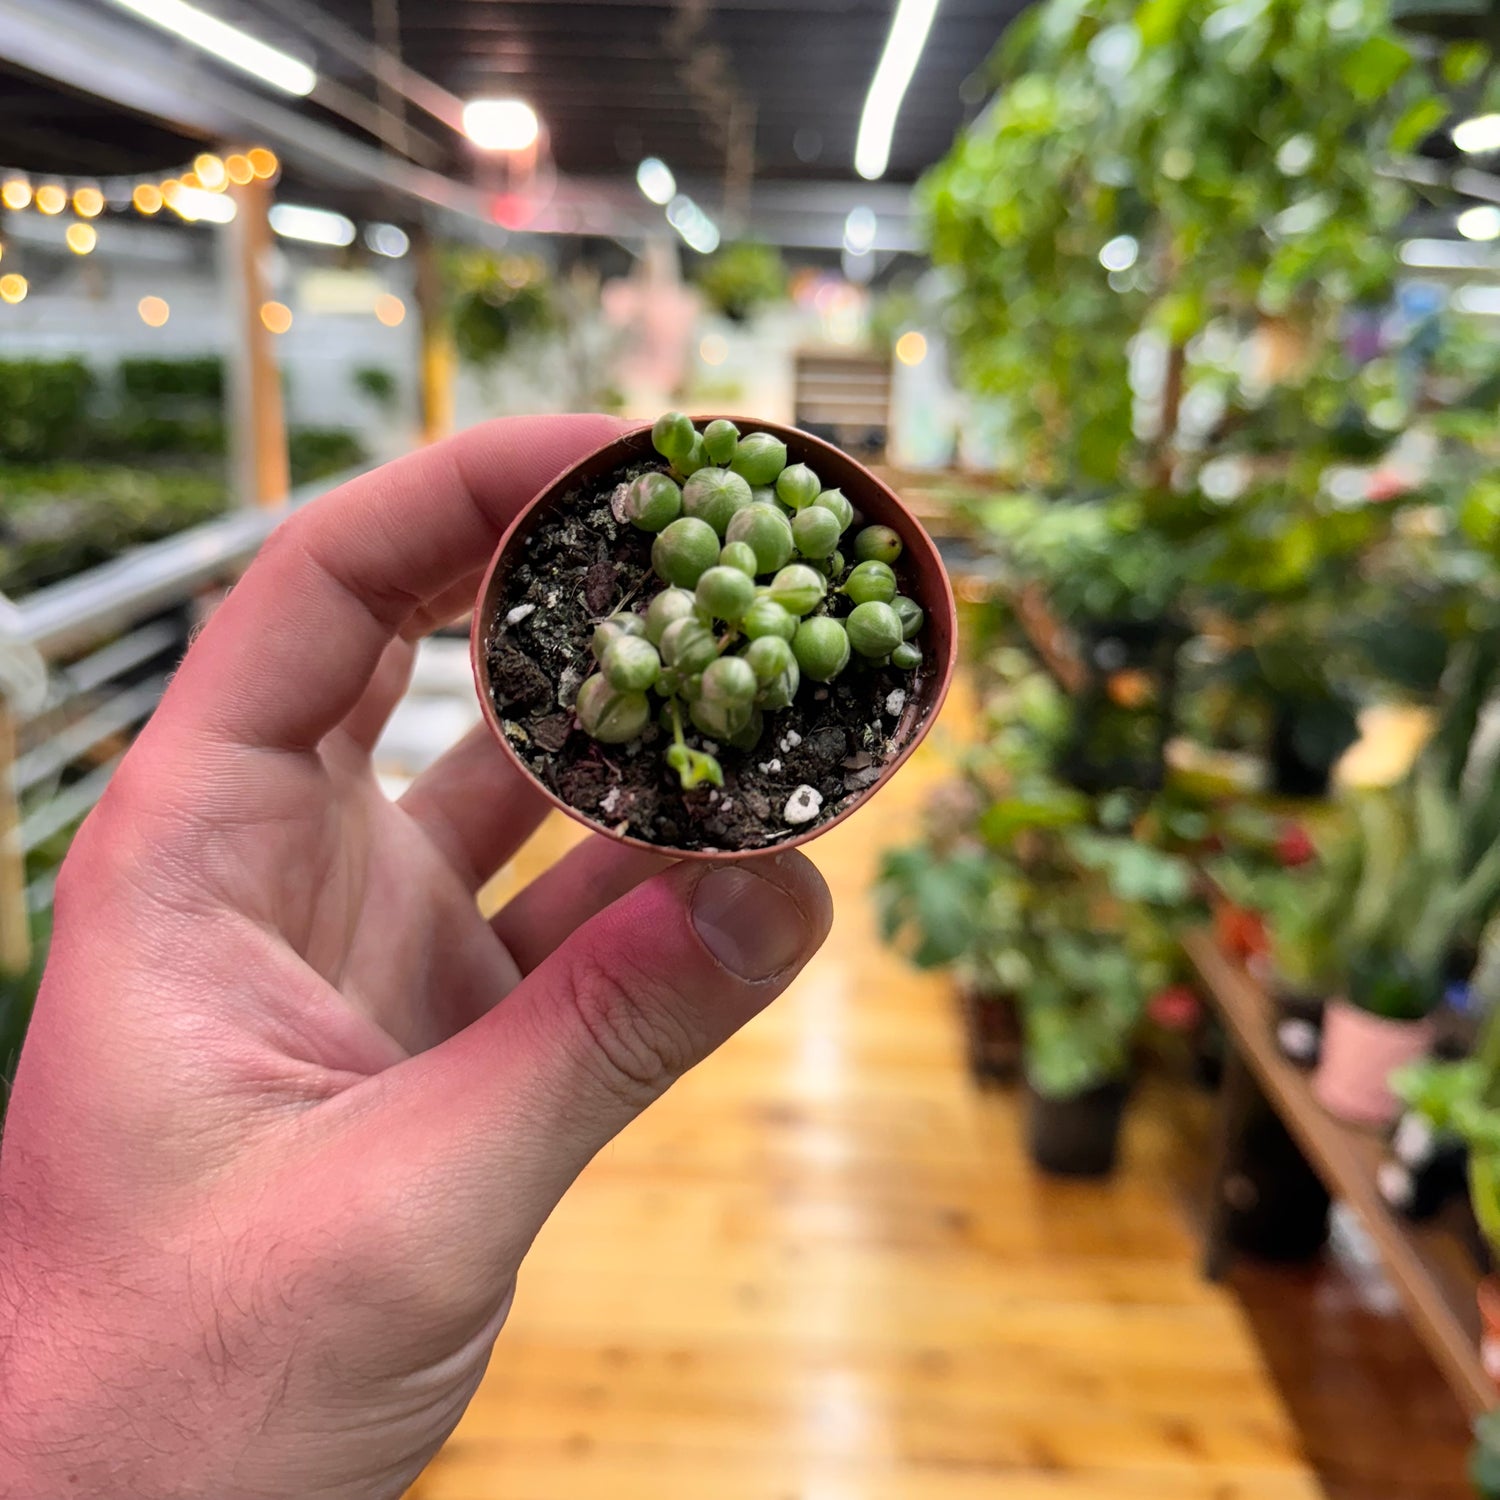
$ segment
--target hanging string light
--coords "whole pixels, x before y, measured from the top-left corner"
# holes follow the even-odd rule
[[[52,217],[70,209],[79,220],[92,220],[110,211],[132,211],[148,218],[157,215],[183,189],[189,194],[226,194],[231,186],[247,186],[256,181],[271,182],[282,169],[278,156],[268,148],[257,147],[222,158],[214,153],[200,153],[188,167],[169,173],[133,178],[112,178],[102,183],[91,180],[51,180],[35,185],[24,171],[12,169],[0,171],[0,205],[13,212],[35,210]],[[190,221],[228,222],[234,215],[227,211],[220,213],[195,213]]]

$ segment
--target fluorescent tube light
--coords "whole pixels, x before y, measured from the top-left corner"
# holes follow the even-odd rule
[[[854,160],[857,173],[870,181],[880,178],[887,169],[895,123],[905,94],[920,57],[936,11],[938,0],[899,0],[890,31],[861,114]]]
[[[290,94],[300,96],[310,95],[317,83],[317,73],[306,64],[183,0],[113,0],[114,4],[184,40],[221,61]]]

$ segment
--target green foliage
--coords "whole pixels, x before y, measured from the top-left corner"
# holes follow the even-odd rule
[[[763,308],[785,300],[787,293],[787,270],[778,249],[752,240],[727,245],[704,263],[697,280],[710,306],[734,321],[745,321]]]
[[[544,262],[535,257],[510,254],[501,255],[478,249],[451,249],[446,258],[446,281],[450,295],[450,314],[456,350],[463,362],[485,370],[557,325],[559,317],[550,274]]]
[[[367,463],[369,456],[357,435],[345,429],[329,428],[292,428],[288,434],[288,452],[292,484],[298,485],[333,476]]]
[[[1479,1500],[1500,1500],[1500,1409],[1481,1415],[1473,1424],[1474,1445],[1470,1454],[1468,1469],[1469,1477]],[[1453,0],[1446,0],[1450,7]]]
[[[83,465],[55,465],[46,467],[0,468],[0,591],[15,597],[106,561],[128,547],[162,538],[221,513],[229,502],[223,480],[202,475]]]
[[[90,368],[80,359],[47,360],[25,359],[0,361],[0,461],[27,462],[54,460],[60,456],[77,453],[89,421],[96,380]]]
[[[1387,30],[1380,0],[1332,6],[1277,0],[1232,7],[1215,0],[1052,0],[1014,24],[991,69],[997,97],[922,186],[934,256],[958,281],[950,325],[965,376],[975,387],[1010,399],[1013,428],[1039,481],[1046,484],[1117,481],[1145,456],[1134,428],[1128,364],[1132,337],[1143,330],[1179,349],[1212,328],[1244,330],[1266,316],[1286,316],[1320,345],[1298,397],[1304,407],[1346,397],[1353,372],[1337,352],[1336,321],[1349,302],[1384,295],[1395,271],[1392,231],[1410,202],[1405,189],[1371,170],[1374,162],[1442,119],[1442,104],[1405,43]],[[1223,377],[1208,368],[1188,371],[1188,382],[1210,388]]]
[[[354,370],[351,378],[354,389],[384,411],[391,412],[399,405],[400,385],[395,373],[383,367],[373,366],[361,366]]]
[[[212,403],[222,403],[225,393],[225,372],[223,360],[215,356],[194,358],[159,359],[147,358],[131,358],[120,361],[117,372],[120,391],[127,400],[153,405],[176,399]]]
[[[1457,947],[1474,944],[1500,907],[1500,749],[1477,736],[1480,712],[1500,675],[1500,635],[1492,634],[1467,645],[1456,657],[1445,685],[1446,703],[1437,732],[1409,775],[1395,787],[1351,794],[1352,820],[1343,838],[1332,841],[1321,870],[1316,900],[1318,918],[1338,939],[1350,999],[1373,1013],[1397,1020],[1427,1015],[1441,1001],[1446,964]]]
[[[1142,819],[1150,799],[1126,792],[1091,798],[1058,781],[1051,767],[1071,731],[1070,706],[1050,679],[1030,669],[1018,652],[1017,660],[1000,663],[1007,689],[989,704],[991,733],[964,761],[964,780],[943,792],[930,814],[923,841],[887,855],[876,890],[883,934],[921,967],[952,966],[983,992],[1013,995],[1020,1006],[1027,1043],[1026,1069],[1033,1086],[1051,1097],[1067,1097],[1123,1074],[1146,1001],[1170,978],[1176,930],[1199,915],[1191,867],[1182,856],[1163,847]]]

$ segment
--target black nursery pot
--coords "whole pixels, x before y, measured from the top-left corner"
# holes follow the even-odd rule
[[[1059,1100],[1042,1095],[1027,1083],[1027,1136],[1030,1155],[1037,1168],[1051,1175],[1082,1178],[1102,1178],[1113,1172],[1118,1158],[1118,1144],[1128,1088],[1124,1080],[1113,1080],[1074,1096]]]
[[[881,668],[885,678],[848,671],[827,691],[810,695],[830,707],[795,706],[773,721],[756,751],[724,753],[725,792],[680,794],[654,752],[634,756],[587,740],[540,658],[582,680],[593,668],[588,646],[593,621],[632,603],[650,580],[649,536],[616,522],[610,551],[589,568],[568,621],[517,641],[509,627],[536,605],[514,606],[510,586],[532,565],[549,526],[572,517],[602,518],[617,482],[647,467],[665,469],[648,426],[623,433],[556,478],[520,513],[502,539],[480,590],[471,630],[471,660],[483,715],[503,752],[554,806],[596,832],[626,844],[679,858],[732,860],[796,846],[830,831],[883,787],[922,741],[939,711],[956,667],[957,610],[946,570],[932,540],[900,499],[879,479],[845,453],[802,431],[766,421],[731,417],[742,432],[769,432],[786,444],[790,462],[810,464],[826,486],[840,488],[864,523],[890,527],[904,544],[895,568],[900,586],[925,611],[921,665],[909,674]],[[833,718],[847,680],[886,705],[881,733],[867,752]],[[773,827],[775,811],[800,784],[814,785],[807,767],[814,754],[821,756],[822,813],[807,824]],[[766,804],[749,836],[736,836],[721,810],[734,803],[740,824],[753,797]],[[622,786],[641,808],[654,798],[655,822],[628,815],[632,804],[610,795]],[[520,722],[528,691],[541,695],[529,729]]]

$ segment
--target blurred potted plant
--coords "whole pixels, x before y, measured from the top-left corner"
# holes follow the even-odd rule
[[[1328,1006],[1315,1092],[1332,1114],[1361,1123],[1390,1124],[1399,1108],[1388,1081],[1392,1069],[1425,1055],[1432,1042],[1432,1014],[1442,1000],[1454,951],[1477,946],[1478,936],[1500,905],[1500,747],[1484,745],[1477,735],[1479,716],[1500,672],[1500,641],[1492,635],[1458,652],[1445,685],[1447,699],[1439,729],[1407,778],[1392,789],[1361,792],[1354,800],[1354,823],[1333,859],[1337,889],[1328,914],[1332,930],[1339,932],[1343,993]],[[1351,862],[1358,868],[1352,883],[1343,872]]]
[[[710,306],[734,323],[744,323],[764,308],[785,300],[787,295],[788,275],[779,250],[763,243],[746,240],[727,245],[708,259],[699,274],[698,283]]]

